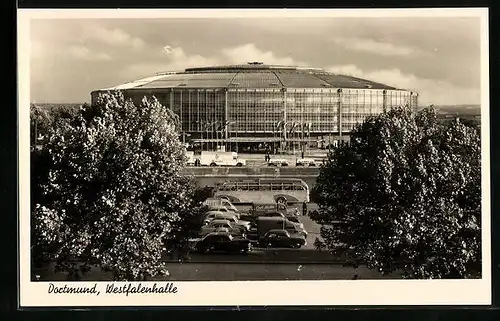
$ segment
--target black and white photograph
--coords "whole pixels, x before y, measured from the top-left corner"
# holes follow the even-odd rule
[[[461,9],[391,10],[105,10],[19,10],[19,89],[20,273],[21,301],[28,306],[135,305],[336,305],[489,304],[491,299],[488,62],[488,10],[480,8]]]

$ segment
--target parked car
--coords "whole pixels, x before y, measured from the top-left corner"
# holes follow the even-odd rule
[[[253,242],[247,238],[241,237],[237,237],[227,232],[220,232],[216,233],[210,233],[203,237],[196,245],[196,250],[206,253],[209,252],[226,252],[247,253],[251,250],[253,246]]]
[[[268,212],[259,213],[258,216],[260,217],[280,217],[285,218],[285,215],[283,213],[275,211],[270,211]]]
[[[246,165],[246,160],[239,158],[237,152],[209,151],[201,151],[200,162],[201,166],[236,166],[240,167]]]
[[[216,207],[220,205],[221,205],[230,210],[236,213],[239,212],[237,208],[228,200],[226,199],[212,198],[208,198],[202,203],[210,208],[211,206],[215,206]]]
[[[236,215],[233,213],[217,211],[208,210],[203,216],[203,221],[205,224],[215,219],[221,219],[234,220],[235,218],[237,219]]]
[[[252,228],[256,227],[256,218],[258,217],[247,213],[240,215],[239,222],[244,221],[249,222],[250,228]]]
[[[234,213],[227,212],[213,211],[208,211],[203,220],[203,225],[205,225],[211,222],[211,221],[220,219],[229,221],[235,225],[240,226],[246,229],[246,230],[250,229],[251,225],[251,222],[238,219],[237,215]]]
[[[217,219],[212,221],[205,225],[201,227],[200,231],[200,235],[203,236],[215,232],[225,232],[229,233],[233,235],[240,235],[245,236],[247,230],[243,227],[237,225],[227,220],[221,220]]]
[[[296,166],[315,166],[317,165],[315,160],[314,159],[302,158],[296,160]]]
[[[286,218],[300,229],[304,229],[304,226],[302,222],[301,222],[297,216],[286,216]]]
[[[254,227],[250,229],[247,234],[247,238],[252,240],[256,240],[257,241],[259,237],[258,236],[258,232],[257,228]]]
[[[307,244],[306,239],[304,236],[297,233],[291,234],[286,230],[273,229],[267,232],[259,241],[260,246],[272,248],[277,247],[286,247],[299,248]]]
[[[270,159],[268,162],[268,166],[288,166],[289,164],[288,160],[284,159]]]
[[[227,208],[226,206],[222,205],[208,205],[209,212],[210,211],[217,211],[225,213],[228,213],[234,215],[238,218],[239,218],[240,214],[232,210]]]
[[[296,234],[301,235],[305,238],[307,238],[308,234],[306,230],[298,224],[291,221],[286,218],[280,217],[258,217],[256,221],[257,232],[260,240],[266,233],[272,230],[285,230],[292,234]]]
[[[283,212],[285,212],[287,217],[293,216],[297,216],[299,215],[299,211],[297,207],[290,207],[292,208],[288,208]]]

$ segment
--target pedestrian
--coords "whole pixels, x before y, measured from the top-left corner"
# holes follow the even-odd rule
[[[307,203],[305,202],[303,202],[303,209],[302,214],[303,216],[307,215],[308,210],[307,207]]]
[[[301,154],[301,158],[304,159],[304,151],[302,151]]]

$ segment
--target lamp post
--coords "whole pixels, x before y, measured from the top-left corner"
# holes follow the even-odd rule
[[[298,123],[294,122],[293,121],[292,126],[290,130],[289,135],[292,139],[291,140],[293,151],[294,156],[295,154],[295,146],[294,139],[295,133],[295,129],[297,125],[297,124]]]
[[[235,124],[237,122],[231,121],[226,121],[224,131],[225,129],[226,141],[228,145],[229,143],[229,150],[232,150],[232,148],[230,140],[230,129],[229,131],[230,126]]]
[[[286,146],[285,148],[289,147],[287,145],[286,147],[287,143],[287,135],[286,137],[288,123],[285,121],[284,121],[282,126],[283,126],[281,133],[281,134],[283,137],[283,145],[285,145]],[[280,154],[282,153],[283,149],[284,148],[280,148]]]
[[[200,147],[203,151],[203,127],[202,122],[198,120],[197,122],[196,120],[197,127],[197,129],[200,133],[201,139],[200,146]]]
[[[273,154],[275,154],[276,148],[276,136],[279,124],[281,123],[279,122],[275,122],[273,127]]]
[[[212,144],[211,140],[213,136],[211,131],[210,129],[212,125],[212,123],[210,122],[206,122],[207,138],[207,150],[209,150],[209,143],[210,145],[210,149],[212,149]]]
[[[215,137],[214,139],[215,145],[215,151],[219,150],[218,149],[218,121],[215,121],[213,125],[213,133]]]
[[[306,142],[305,141],[305,129],[307,125],[307,123],[303,122],[301,124],[301,146],[302,154],[305,155]]]
[[[208,141],[208,132],[207,123],[204,121],[202,121],[202,132],[203,130],[206,134],[206,138]],[[203,145],[204,143],[202,140],[202,150],[205,150],[203,149],[204,147]],[[208,149],[208,144],[207,146],[207,151]]]

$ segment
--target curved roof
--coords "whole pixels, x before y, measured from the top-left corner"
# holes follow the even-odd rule
[[[316,68],[305,68],[293,66],[269,65],[258,62],[251,62],[245,65],[230,65],[188,68],[183,71],[159,73],[155,76],[142,79],[125,84],[104,89],[106,90],[139,89],[180,88],[342,88],[365,89],[385,89],[396,90],[397,88],[376,82],[351,76],[332,73]]]

